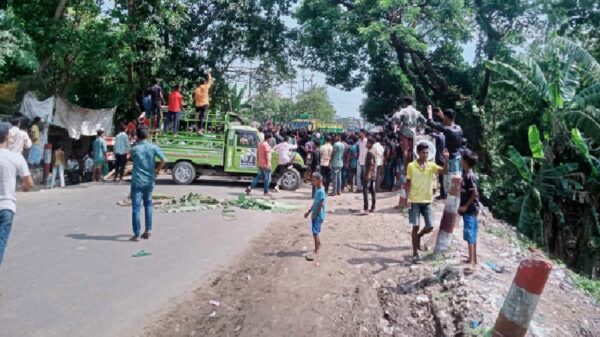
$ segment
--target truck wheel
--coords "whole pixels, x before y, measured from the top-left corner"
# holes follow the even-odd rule
[[[300,188],[302,181],[301,175],[300,174],[296,169],[292,168],[288,168],[283,174],[281,178],[281,188],[284,190],[293,191],[299,188]]]
[[[181,185],[189,185],[195,180],[196,176],[196,169],[192,163],[184,161],[176,163],[172,170],[172,177],[176,184]]]

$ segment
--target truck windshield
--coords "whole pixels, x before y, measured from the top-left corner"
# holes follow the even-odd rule
[[[240,130],[236,132],[237,134],[237,146],[240,147],[249,147],[253,148],[257,147],[258,143],[258,137],[256,133],[251,131],[244,131]]]

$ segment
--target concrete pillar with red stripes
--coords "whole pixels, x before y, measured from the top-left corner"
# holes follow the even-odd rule
[[[452,234],[457,217],[460,204],[460,195],[462,179],[460,176],[455,175],[451,177],[451,181],[442,217],[434,250],[434,254],[439,254],[447,251],[452,241]]]
[[[524,337],[535,312],[539,300],[552,269],[552,265],[549,261],[538,258],[524,260],[520,263],[517,272],[495,324],[493,335],[495,337]]]

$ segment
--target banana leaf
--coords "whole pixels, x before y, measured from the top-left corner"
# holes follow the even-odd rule
[[[542,142],[540,138],[540,133],[536,125],[530,125],[529,128],[528,134],[529,146],[532,153],[532,157],[535,159],[544,159],[544,155],[543,146]]]
[[[526,161],[524,157],[511,145],[509,148],[509,160],[517,169],[522,178],[529,182],[532,182],[533,178],[532,174]]]
[[[584,157],[591,167],[593,175],[596,176],[598,172],[595,164],[590,153],[589,148],[586,142],[583,138],[580,132],[577,128],[573,128],[571,132],[571,137],[573,142]]]

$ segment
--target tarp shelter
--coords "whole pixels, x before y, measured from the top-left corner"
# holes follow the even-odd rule
[[[31,92],[27,92],[24,96],[20,109],[20,113],[24,116],[32,120],[36,117],[40,117],[41,121],[42,121],[44,126],[40,133],[41,133],[41,145],[43,146],[47,143],[48,135],[48,131],[49,125],[52,120],[53,111],[55,98],[52,96],[47,99],[43,101],[39,101],[35,95]]]
[[[56,108],[52,124],[63,128],[67,130],[71,138],[78,139],[82,136],[95,136],[99,129],[104,130],[106,135],[112,135],[113,120],[116,109],[116,107],[109,109],[99,109],[95,110],[83,108],[67,101],[63,98],[57,96],[56,101]]]

